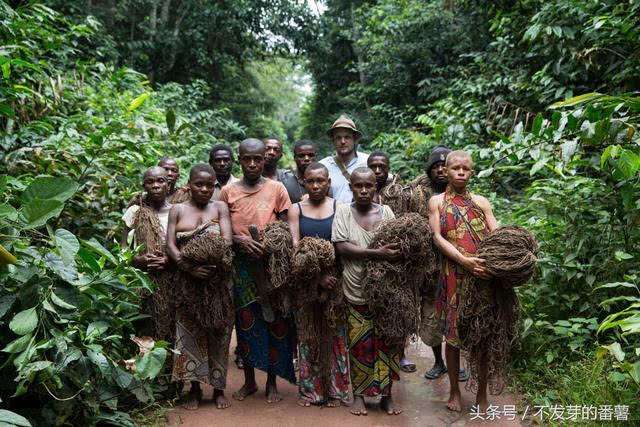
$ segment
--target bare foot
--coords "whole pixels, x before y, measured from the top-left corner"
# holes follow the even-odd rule
[[[297,402],[298,405],[304,407],[309,407],[311,403],[306,399],[302,397],[300,397]]]
[[[275,384],[271,384],[267,383],[266,388],[267,403],[275,403],[279,402],[283,399],[282,398],[279,394],[277,388]]]
[[[181,406],[188,410],[197,410],[202,399],[202,392],[200,388],[195,389],[192,387],[188,394],[185,397],[185,403]]]
[[[395,405],[392,400],[391,396],[383,396],[380,403],[381,408],[389,415],[397,415],[401,413],[402,413],[402,409],[395,407]]]
[[[475,404],[478,408],[478,412],[484,414],[487,410],[489,405],[487,397],[485,392],[484,396],[480,395],[477,395]]]
[[[244,384],[241,388],[241,389],[233,393],[233,398],[239,401],[243,400],[247,397],[257,392],[257,388],[256,384]]]
[[[354,398],[354,402],[350,411],[353,415],[359,416],[361,415],[366,416],[367,412],[364,400],[365,399],[361,396],[355,396]]]
[[[327,407],[333,408],[342,406],[342,402],[338,399],[332,398],[331,399],[330,397],[325,405]]]
[[[447,409],[451,410],[452,411],[461,412],[462,408],[461,397],[460,391],[459,390],[455,391],[452,390],[447,404]]]
[[[227,398],[225,397],[224,392],[223,390],[214,390],[213,399],[216,405],[217,409],[225,409],[231,406],[231,404]]]

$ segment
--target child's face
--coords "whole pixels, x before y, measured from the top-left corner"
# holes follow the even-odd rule
[[[446,166],[447,172],[448,182],[456,188],[465,188],[473,173],[473,164],[471,159],[467,157],[457,156],[451,159],[447,159],[449,164]]]

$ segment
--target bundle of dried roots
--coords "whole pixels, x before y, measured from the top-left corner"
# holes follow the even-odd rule
[[[222,329],[232,325],[234,312],[231,294],[229,286],[232,274],[232,268],[233,254],[230,246],[223,237],[216,233],[205,233],[192,238],[182,245],[181,250],[182,258],[188,266],[178,273],[178,283],[176,299],[180,309],[187,313],[193,313],[196,321],[204,328]],[[200,266],[215,266],[215,272],[210,278],[202,280],[194,277],[188,272]]]
[[[321,381],[326,388],[330,385],[331,366],[333,343],[333,338],[341,327],[345,326],[345,309],[342,289],[339,283],[335,288],[329,289],[321,285],[322,279],[326,276],[337,277],[335,262],[335,254],[333,244],[325,239],[306,237],[301,240],[292,257],[292,293],[297,309],[296,315],[298,338],[299,342],[308,346],[309,356],[313,366],[318,368]]]
[[[159,339],[169,340],[173,338],[175,330],[175,309],[172,284],[173,280],[173,272],[167,270],[163,271],[148,271],[149,278],[157,285],[153,294],[141,292],[143,312],[151,316],[155,331],[154,336]],[[139,195],[139,204],[140,208],[136,214],[133,225],[136,242],[143,246],[142,254],[164,254],[165,250],[163,237],[164,231],[155,212],[144,204]]]
[[[188,186],[177,188],[173,194],[169,195],[167,199],[169,203],[174,204],[183,203],[191,199],[191,195],[190,190]]]
[[[478,247],[477,256],[485,260],[487,269],[492,276],[496,278],[498,283],[506,287],[514,287],[526,283],[533,275],[537,261],[538,244],[534,236],[524,228],[515,226],[503,226],[495,230],[484,239]]]
[[[376,248],[393,243],[399,244],[402,257],[400,261],[395,262],[371,260],[366,262],[363,283],[364,294],[382,335],[389,339],[403,339],[417,332],[420,321],[421,301],[420,288],[428,277],[436,268],[435,257],[432,250],[431,231],[427,219],[416,213],[410,213],[401,217],[383,222],[379,227],[369,247]]]
[[[480,243],[476,255],[486,261],[487,270],[493,276],[491,280],[483,280],[470,276],[466,277],[460,291],[460,304],[458,308],[458,331],[462,349],[467,352],[467,360],[470,368],[471,380],[468,384],[471,388],[476,388],[481,361],[486,363],[490,390],[494,394],[500,393],[504,385],[505,371],[508,366],[512,350],[517,341],[519,327],[518,323],[520,306],[514,287],[526,283],[532,276],[536,267],[538,245],[533,235],[522,227],[506,226],[495,230]]]

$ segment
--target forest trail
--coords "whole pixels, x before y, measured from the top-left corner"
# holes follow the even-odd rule
[[[258,370],[256,375],[260,388],[259,392],[242,402],[232,400],[232,406],[225,410],[217,410],[211,400],[212,390],[208,387],[204,389],[205,400],[197,411],[189,411],[178,407],[167,414],[167,425],[191,427],[212,426],[257,427],[261,426],[296,427],[335,426],[347,425],[351,427],[368,426],[473,426],[477,425],[506,426],[521,426],[520,416],[516,416],[514,421],[503,419],[491,421],[473,420],[469,412],[475,396],[462,388],[465,411],[461,414],[454,414],[446,409],[446,402],[448,395],[448,380],[446,376],[434,381],[427,381],[422,376],[425,371],[433,365],[433,355],[430,348],[420,341],[411,345],[408,353],[417,366],[417,372],[409,374],[401,373],[401,382],[394,384],[394,396],[404,412],[400,415],[393,417],[381,412],[375,400],[367,399],[368,417],[358,417],[351,415],[347,407],[336,408],[302,407],[297,405],[297,387],[279,380],[279,390],[283,396],[283,401],[278,404],[267,404],[264,395],[264,383],[267,375]],[[228,377],[227,394],[230,398],[232,393],[242,385],[242,372],[236,368],[234,362],[230,359]],[[504,405],[515,405],[520,408],[517,397],[505,392],[502,396],[490,396],[490,402],[502,409]],[[232,340],[232,349],[235,344]]]

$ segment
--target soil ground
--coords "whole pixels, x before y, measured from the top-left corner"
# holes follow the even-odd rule
[[[168,425],[173,426],[179,425],[189,427],[212,426],[289,427],[342,426],[469,426],[480,425],[503,426],[518,426],[522,424],[520,416],[516,415],[515,420],[509,420],[504,415],[491,421],[474,418],[470,411],[474,400],[474,395],[462,387],[464,408],[462,413],[453,413],[446,408],[448,393],[448,380],[446,375],[435,381],[429,381],[423,378],[423,373],[433,365],[433,355],[430,348],[419,341],[408,346],[407,353],[417,366],[416,373],[402,373],[400,382],[394,383],[393,390],[394,399],[403,410],[402,415],[390,416],[380,410],[376,399],[367,399],[368,416],[353,416],[347,407],[334,408],[310,407],[297,406],[297,388],[293,385],[280,380],[277,385],[284,401],[274,404],[267,404],[264,393],[264,383],[267,377],[262,371],[255,371],[260,391],[241,402],[232,399],[231,394],[241,387],[243,379],[242,371],[230,359],[228,381],[226,393],[232,404],[230,408],[218,411],[211,400],[212,389],[204,387],[204,400],[198,410],[188,410],[178,407],[170,411],[167,416]],[[499,407],[499,411],[503,411],[503,405],[515,405],[520,407],[515,396],[505,393],[499,396],[490,396],[490,403]],[[232,339],[232,348],[236,345]]]

